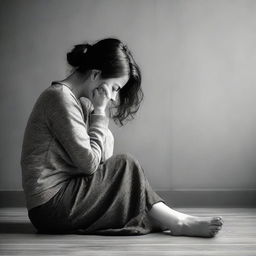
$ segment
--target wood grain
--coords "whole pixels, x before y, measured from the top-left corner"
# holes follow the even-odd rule
[[[256,256],[256,208],[174,208],[179,211],[199,216],[222,216],[224,221],[223,227],[219,234],[213,238],[181,237],[171,236],[169,232],[157,233],[153,233],[141,236],[109,236],[87,235],[50,235],[36,234],[34,229],[27,218],[27,212],[25,208],[2,208],[0,211],[0,255],[22,255],[26,256],[47,255],[70,255],[74,256],[78,255],[95,255],[99,256],[118,255],[174,255],[193,256],[191,255],[237,256]]]

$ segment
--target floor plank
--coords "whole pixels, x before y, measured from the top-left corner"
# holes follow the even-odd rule
[[[25,208],[0,208],[0,255],[22,255],[26,256],[47,255],[79,255],[95,255],[99,256],[118,255],[177,255],[190,256],[194,255],[235,256],[256,256],[256,208],[176,208],[176,210],[189,214],[200,216],[222,216],[224,223],[223,227],[219,234],[214,238],[180,237],[171,236],[169,232],[157,233],[153,233],[141,236],[109,236],[87,235],[56,235],[36,234],[27,216],[27,212]]]

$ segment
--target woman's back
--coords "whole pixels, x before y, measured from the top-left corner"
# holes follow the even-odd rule
[[[87,135],[87,125],[89,117],[90,109],[85,109],[85,103],[82,108],[81,104],[72,93],[70,89],[60,84],[55,83],[42,92],[35,104],[28,121],[25,132],[22,148],[21,161],[23,186],[26,196],[28,209],[47,202],[61,187],[63,182],[71,176],[84,172],[75,165],[66,147],[64,147],[65,141],[70,144],[68,148],[74,152],[71,154],[80,154],[75,150],[86,145]],[[85,143],[82,145],[75,145],[74,137],[77,138],[79,144]],[[68,114],[67,118],[62,118],[66,111]],[[102,128],[104,133],[105,127]],[[88,103],[88,108],[91,106]]]

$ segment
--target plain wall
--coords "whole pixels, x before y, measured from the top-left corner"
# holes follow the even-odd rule
[[[42,91],[50,85],[51,81],[65,78],[69,69],[66,63],[66,54],[75,44],[87,41],[92,42],[107,37],[118,37],[128,45],[142,71],[145,98],[135,120],[120,128],[111,122],[110,127],[115,136],[115,154],[128,152],[138,158],[153,188],[158,190],[185,189],[256,189],[256,183],[256,100],[256,14],[256,1],[222,1],[193,0],[187,1],[139,0],[104,0],[98,1],[70,0],[25,0],[0,1],[0,41],[1,59],[0,66],[1,98],[0,102],[1,120],[0,133],[1,139],[0,160],[0,190],[22,190],[20,160],[21,147],[24,131],[28,117],[36,100]]]

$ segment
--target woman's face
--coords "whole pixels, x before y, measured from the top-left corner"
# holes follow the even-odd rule
[[[116,98],[118,94],[120,89],[128,82],[129,78],[129,76],[127,75],[117,78],[102,79],[99,74],[97,78],[96,78],[94,83],[92,87],[92,91],[91,92],[97,88],[102,88],[105,92],[107,97],[112,101],[116,101],[117,98]]]

